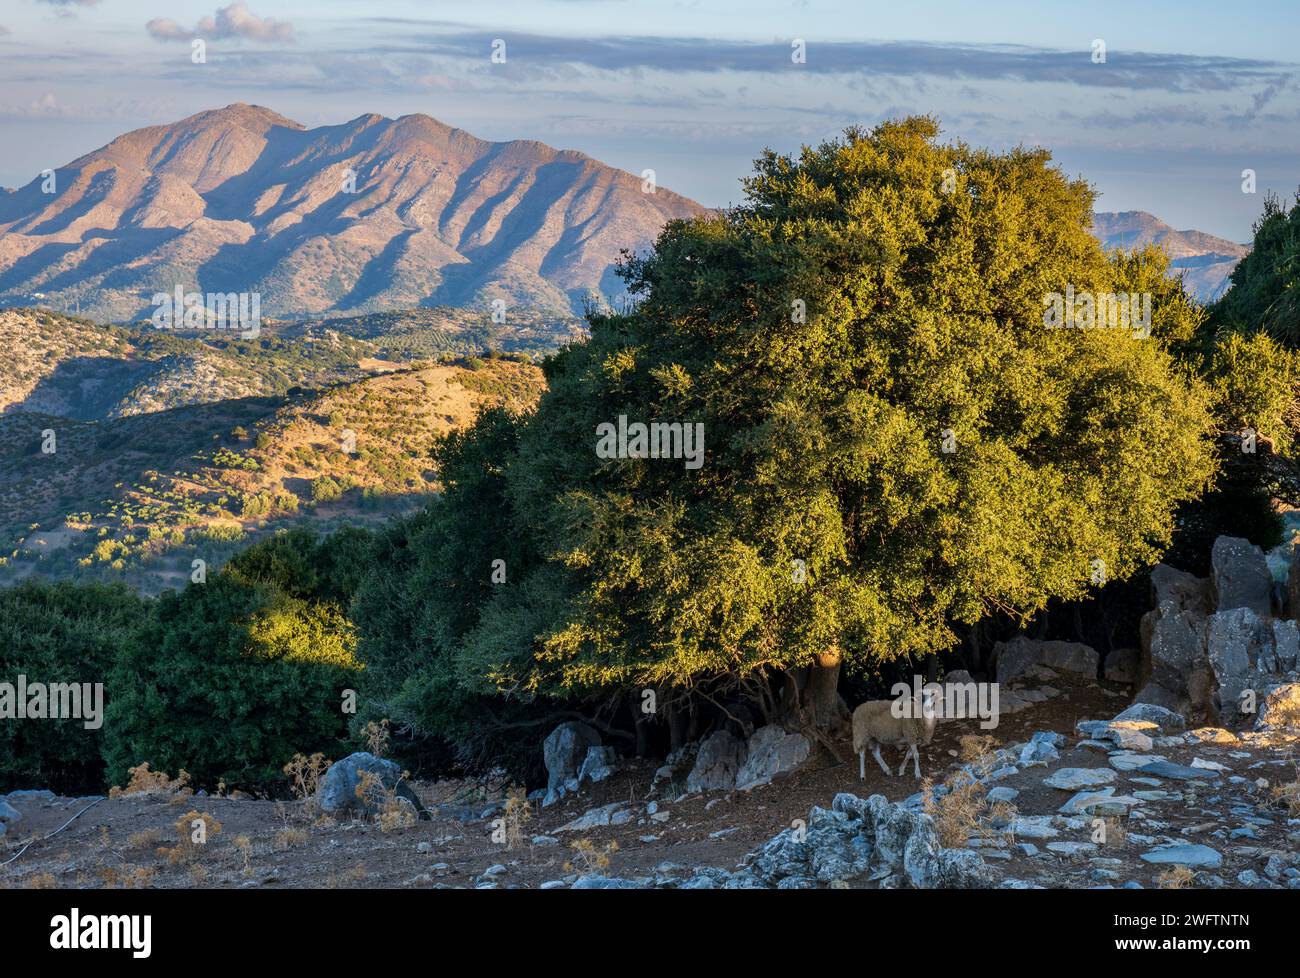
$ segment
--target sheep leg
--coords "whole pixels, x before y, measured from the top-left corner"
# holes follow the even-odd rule
[[[891,770],[886,764],[880,754],[880,745],[877,743],[872,743],[872,752],[874,757],[877,761],[881,768],[887,776],[892,776]]]
[[[919,780],[921,776],[919,766],[919,749],[918,745],[914,744],[912,746],[912,752],[914,767],[914,777]]]
[[[902,761],[897,776],[902,776],[909,758],[914,747],[909,744],[905,749]]]
[[[858,751],[858,754],[860,762],[860,780],[865,780],[865,748]]]

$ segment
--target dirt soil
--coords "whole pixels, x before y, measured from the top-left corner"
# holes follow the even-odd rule
[[[0,871],[0,887],[472,887],[490,882],[497,887],[535,887],[591,870],[618,877],[648,876],[666,862],[684,879],[691,867],[737,868],[743,857],[819,805],[827,808],[838,791],[899,801],[920,789],[909,768],[904,777],[886,777],[869,757],[864,782],[847,739],[839,747],[843,760],[836,762],[824,750],[801,769],[750,792],[714,792],[675,798],[653,796],[667,820],[657,821],[647,814],[621,826],[562,832],[562,826],[593,808],[615,802],[648,803],[657,759],[629,760],[611,777],[549,807],[531,804],[520,842],[512,847],[492,839],[503,789],[470,780],[414,784],[435,818],[386,832],[374,822],[322,820],[306,803],[211,797],[128,795],[102,800],[53,838],[41,841],[95,799],[10,797],[23,816],[0,845],[0,863],[34,837],[39,840]],[[1221,780],[1213,790],[1167,780],[1161,787],[1176,797],[1142,807],[1159,828],[1130,818],[1128,832],[1206,843],[1222,853],[1225,861],[1215,874],[1230,882],[1244,869],[1262,870],[1271,853],[1293,860],[1295,828],[1254,779],[1276,784],[1296,780],[1295,747],[1206,743],[1182,748],[1158,747],[1152,752],[1189,766],[1194,757],[1223,764],[1250,781],[1240,786]],[[1036,730],[1056,730],[1069,738],[1059,763],[1025,770],[997,783],[1020,790],[1014,804],[1021,815],[1053,814],[1072,794],[1043,786],[1043,779],[1060,767],[1108,767],[1106,752],[1078,745],[1073,726],[1081,719],[1110,719],[1128,703],[1122,686],[1060,682],[1061,696],[1002,719],[992,734],[1002,745],[1026,741]],[[1001,846],[1012,858],[987,860],[996,877],[1018,877],[1049,886],[1095,886],[1087,858],[1025,856],[1011,840]],[[982,733],[975,720],[941,722],[932,743],[922,751],[922,774],[940,781],[954,769],[961,735]],[[1119,879],[1156,887],[1161,869],[1137,858],[1152,845],[1113,839],[1090,855],[1115,859]],[[190,812],[211,815],[220,825],[202,846],[180,845],[177,823]],[[1254,826],[1258,838],[1227,840],[1227,832],[1243,823],[1229,811],[1234,804],[1247,804],[1272,817],[1272,824]],[[1089,829],[1062,832],[1054,841],[1089,841]],[[1144,789],[1119,771],[1117,794]],[[482,880],[484,871],[496,865],[506,869]]]

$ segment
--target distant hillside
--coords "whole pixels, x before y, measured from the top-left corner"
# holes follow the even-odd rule
[[[1186,289],[1205,302],[1217,299],[1227,287],[1229,277],[1237,262],[1250,251],[1249,245],[1240,244],[1196,230],[1177,231],[1146,211],[1104,212],[1094,214],[1093,232],[1107,249],[1130,249],[1156,243],[1170,255],[1172,271],[1184,273]]]
[[[344,336],[324,344],[263,337],[274,349],[257,355],[164,336],[157,339],[181,343],[182,350],[151,350],[149,336],[53,316],[0,311],[0,333],[19,368],[5,373],[0,419],[0,585],[31,575],[124,578],[150,591],[185,583],[196,557],[215,567],[250,538],[293,523],[361,522],[417,507],[440,483],[427,455],[435,436],[466,424],[486,405],[503,404],[518,411],[534,403],[544,385],[540,370],[527,362],[503,359],[403,363],[372,358],[371,344]],[[54,452],[41,451],[52,431]],[[200,366],[179,372],[178,361]],[[177,383],[178,372],[194,383]]]
[[[373,114],[310,130],[265,108],[237,103],[165,125],[136,130],[57,170],[55,193],[44,193],[40,177],[16,191],[0,191],[0,305],[41,304],[119,323],[150,314],[150,295],[183,286],[194,291],[260,293],[262,314],[280,318],[359,313],[402,307],[444,305],[487,307],[496,299],[557,314],[579,311],[590,293],[616,294],[622,287],[611,269],[623,249],[646,249],[667,220],[701,213],[705,208],[664,188],[643,192],[642,179],[582,155],[531,141],[487,142],[422,114],[390,119]]]

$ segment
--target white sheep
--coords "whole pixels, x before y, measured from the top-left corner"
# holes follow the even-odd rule
[[[894,711],[897,700],[867,701],[856,708],[852,715],[853,746],[860,759],[860,779],[865,779],[865,753],[869,745],[875,758],[887,776],[893,776],[880,755],[881,744],[906,747],[898,773],[901,777],[909,756],[913,758],[915,777],[920,778],[918,745],[929,745],[937,722],[936,697],[938,692],[932,688],[924,688],[919,698],[913,698],[909,716],[895,716]]]

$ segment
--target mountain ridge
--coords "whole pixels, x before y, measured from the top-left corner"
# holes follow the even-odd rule
[[[489,142],[424,114],[410,114],[391,119],[371,113],[337,125],[309,129],[264,107],[237,103],[164,125],[134,130],[56,170],[56,193],[43,194],[41,178],[0,197],[0,303],[13,304],[50,296],[96,318],[124,321],[147,315],[148,295],[182,285],[200,291],[261,292],[263,313],[273,316],[339,315],[399,306],[524,304],[556,313],[578,311],[589,294],[617,290],[613,267],[622,249],[648,248],[667,220],[704,213],[707,208],[661,187],[643,194],[641,179],[580,153],[529,140]]]

